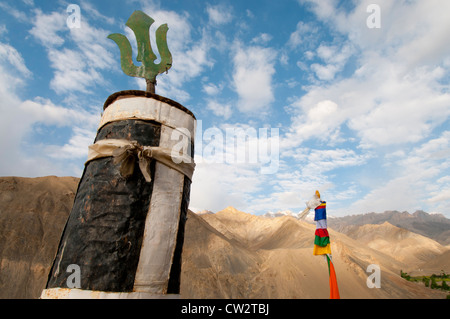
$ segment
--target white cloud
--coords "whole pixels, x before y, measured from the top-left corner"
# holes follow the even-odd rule
[[[321,80],[325,80],[327,81],[332,80],[335,76],[335,74],[340,70],[334,65],[326,65],[326,66],[319,64],[315,63],[311,65],[311,69],[315,72],[316,76]]]
[[[316,175],[320,175],[327,172],[331,171],[337,168],[345,167],[358,166],[364,164],[371,156],[367,154],[363,155],[357,155],[354,150],[342,149],[331,149],[329,150],[312,150],[308,157],[308,162],[302,169],[303,174],[310,176]]]
[[[216,211],[232,204],[243,210],[257,211],[301,208],[315,189],[320,189],[329,202],[342,213],[427,208],[439,212],[447,211],[449,200],[448,133],[444,132],[450,113],[450,92],[448,82],[450,67],[450,48],[446,41],[450,23],[446,17],[450,4],[433,0],[419,2],[386,0],[377,1],[383,11],[381,29],[368,29],[366,24],[368,0],[353,2],[340,7],[341,0],[298,0],[320,18],[292,24],[291,34],[285,34],[286,45],[275,49],[266,47],[275,39],[263,30],[251,29],[257,24],[256,15],[247,10],[238,13],[250,18],[243,23],[236,20],[231,7],[207,5],[204,10],[203,25],[196,25],[197,13],[161,9],[157,1],[141,1],[143,9],[156,20],[150,32],[154,45],[153,32],[162,23],[169,24],[168,41],[175,62],[169,73],[158,77],[157,93],[185,102],[194,97],[193,88],[204,94],[204,110],[220,118],[212,118],[226,124],[236,109],[256,118],[261,114],[268,114],[275,100],[275,86],[290,119],[290,127],[281,127],[281,152],[280,168],[276,174],[262,177],[258,168],[251,165],[200,162],[194,175],[191,204]],[[72,158],[83,158],[95,132],[98,117],[80,108],[72,109],[42,98],[22,99],[17,92],[32,75],[19,52],[9,45],[1,44],[0,49],[0,98],[2,135],[11,137],[0,144],[9,151],[0,155],[1,162],[13,172],[39,173],[32,170],[38,165],[38,172],[54,172],[74,171]],[[46,48],[53,76],[49,85],[58,93],[66,95],[92,92],[95,85],[104,87],[109,84],[103,74],[111,69],[121,74],[119,63],[119,51],[115,43],[106,38],[109,32],[118,32],[127,35],[136,54],[132,31],[122,25],[129,16],[122,16],[121,26],[115,25],[113,19],[105,16],[89,2],[83,0],[80,4],[82,8],[82,29],[68,29],[66,25],[67,14],[64,9],[54,12],[35,10],[27,20],[31,36]],[[30,137],[40,129],[44,132],[55,127],[64,131],[65,138],[30,148]],[[275,66],[278,60],[282,66],[280,72],[291,71],[286,67],[290,62],[298,72],[278,82]],[[128,80],[142,90],[146,87],[143,79]],[[282,113],[276,113],[272,120],[286,123]],[[11,31],[0,25],[0,35],[12,36]],[[234,37],[245,37],[247,42],[228,42]],[[24,19],[24,14],[17,10],[8,14]],[[108,31],[93,26],[99,23],[108,24]],[[226,95],[231,87],[236,93],[234,100]],[[224,69],[228,70],[220,82],[214,82]],[[228,58],[230,65],[222,64],[221,58]],[[285,93],[289,88],[297,97]],[[0,8],[11,8],[2,2]],[[354,176],[346,175],[348,167]],[[231,153],[226,147],[224,156]]]
[[[270,105],[274,100],[272,78],[275,73],[274,62],[275,64],[276,53],[273,49],[256,46],[242,47],[242,44],[237,44],[234,51],[233,62],[234,66],[233,77],[233,82],[234,88],[238,94],[239,98],[237,105],[238,109],[242,112],[257,114],[266,111]]]
[[[71,163],[85,160],[87,155],[88,146],[93,143],[96,133],[97,126],[100,120],[100,115],[91,113],[81,109],[67,108],[55,105],[51,101],[37,97],[34,101],[27,100],[22,102],[18,105],[15,116],[20,118],[21,124],[16,130],[16,137],[19,141],[16,148],[22,145],[27,145],[29,158],[39,158],[44,161],[53,161],[56,170],[64,171],[65,162]],[[29,144],[28,140],[37,132],[36,125],[48,127],[56,127],[61,130],[65,129],[72,132],[67,142],[61,145],[50,144],[46,141],[39,144]],[[71,173],[74,174],[80,169],[75,165],[76,170]],[[70,174],[67,170],[64,175]],[[17,151],[24,152],[21,149]]]
[[[193,180],[191,191],[190,206],[202,209],[207,209],[216,212],[225,208],[231,204],[239,209],[246,210],[250,207],[252,194],[257,191],[262,187],[263,183],[262,179],[258,172],[242,165],[234,165],[223,163],[206,163],[200,159],[196,158],[197,165]]]
[[[199,76],[204,72],[206,68],[211,68],[215,63],[208,54],[212,41],[210,35],[206,32],[202,31],[201,38],[197,41],[192,39],[192,26],[189,20],[189,14],[185,12],[181,13],[161,9],[153,3],[143,2],[143,11],[153,18],[155,22],[150,29],[150,34],[154,34],[156,28],[163,24],[167,23],[169,28],[167,35],[168,44],[174,62],[167,74],[162,74],[157,78],[158,84],[156,88],[156,93],[178,100],[182,103],[187,102],[190,98],[190,94],[183,88],[186,83]],[[152,44],[152,47],[156,48],[156,46]]]
[[[411,142],[419,142],[428,136],[434,129],[445,121],[450,116],[450,95],[442,91],[438,83],[440,78],[434,67],[413,70],[406,74],[400,71],[396,66],[386,61],[384,64],[377,64],[378,71],[372,72],[369,80],[369,73],[365,77],[370,85],[374,88],[371,93],[364,91],[354,91],[354,98],[364,104],[363,100],[369,101],[373,105],[366,104],[367,109],[361,108],[347,115],[349,119],[348,123],[350,128],[356,130],[361,138],[361,145],[368,146],[400,144]],[[366,92],[366,96],[360,94]]]
[[[216,116],[219,116],[224,118],[224,120],[228,120],[231,117],[232,113],[232,109],[231,105],[227,104],[221,104],[214,100],[209,100],[207,103],[207,108],[213,112]]]
[[[203,85],[203,90],[207,95],[211,96],[215,96],[219,94],[221,92],[222,88],[222,87],[213,83],[207,83]]]
[[[29,18],[27,16],[23,11],[18,10],[15,8],[4,2],[0,2],[0,8],[2,8],[4,12],[9,14],[14,17],[17,21],[23,22],[27,22]]]
[[[252,39],[251,42],[252,44],[263,45],[264,45],[271,41],[273,37],[269,34],[265,33],[262,33]]]
[[[282,53],[280,56],[280,59],[279,60],[282,65],[287,66],[289,62],[289,57],[286,53]]]
[[[3,36],[3,35],[8,33],[8,31],[6,25],[2,24],[0,24],[0,37]]]
[[[0,139],[0,148],[6,151],[0,152],[0,175],[31,176],[56,175],[66,175],[79,176],[79,163],[75,164],[81,153],[63,146],[61,152],[68,151],[65,161],[54,161],[48,151],[52,146],[41,143],[32,142],[38,126],[65,128],[69,131],[73,128],[74,135],[70,139],[69,144],[87,148],[87,140],[81,141],[77,136],[84,130],[94,131],[99,121],[99,116],[80,109],[70,109],[55,105],[51,101],[38,97],[32,100],[22,101],[19,95],[19,91],[26,83],[26,79],[32,76],[21,54],[11,45],[0,43],[0,111],[2,115],[0,119],[0,133],[4,138]],[[61,146],[55,146],[54,150],[61,150]]]
[[[435,211],[446,212],[450,201],[448,194],[450,175],[450,164],[448,161],[450,154],[450,131],[445,131],[438,137],[425,142],[407,153],[402,154],[398,153],[396,157],[388,158],[387,163],[391,167],[390,172],[391,178],[383,183],[373,186],[371,191],[348,207],[347,212],[358,213],[373,211],[380,212],[387,210],[406,210],[411,212],[420,209],[431,211]]]
[[[415,150],[415,154],[424,158],[427,158],[435,160],[446,159],[450,158],[450,131],[444,131],[440,137],[430,140]]]
[[[30,71],[26,66],[25,62],[20,53],[13,47],[8,44],[4,43],[0,43],[0,63],[5,67],[10,70],[18,71],[21,77],[29,78],[28,77],[33,76]],[[23,82],[18,78],[12,80],[16,82]],[[11,84],[13,83],[9,83],[10,87],[12,88],[15,86]]]
[[[366,21],[370,14],[365,10],[374,1],[366,0],[356,2],[352,11],[348,12],[338,7],[338,3],[333,0],[299,0],[300,4],[306,3],[318,17],[332,28],[347,36],[350,41],[364,51],[376,51],[394,58],[409,69],[424,64],[440,63],[443,56],[450,54],[450,48],[446,45],[447,31],[450,26],[450,20],[445,18],[450,7],[450,3],[437,0],[410,2],[406,1],[382,0],[376,2],[381,8],[381,29],[368,29]]]
[[[48,55],[51,65],[54,70],[54,76],[50,84],[51,88],[59,94],[78,92],[86,93],[90,93],[93,87],[97,85],[105,86],[109,82],[100,74],[100,70],[112,69],[116,64],[116,60],[111,52],[114,45],[107,37],[108,32],[102,29],[96,28],[89,24],[85,15],[81,20],[81,28],[67,28],[66,21],[67,17],[65,13],[57,12],[57,11],[47,14],[36,8],[32,28],[29,33],[42,44],[47,49]],[[67,44],[75,44],[75,48],[69,48]]]
[[[319,30],[317,27],[310,23],[306,23],[302,21],[299,21],[294,32],[290,36],[287,45],[292,48],[297,48],[300,46],[304,46],[309,47],[315,43],[317,39],[317,34]]]
[[[20,101],[16,95],[15,92],[19,85],[23,85],[23,81],[19,80],[13,81],[17,78],[14,75],[14,70],[10,72],[9,68],[5,67],[4,63],[0,63],[0,110],[2,115],[0,118],[0,133],[3,138],[0,140],[2,152],[0,152],[0,159],[2,170],[2,175],[9,175],[4,169],[15,163],[18,152],[18,146],[27,128],[24,128],[23,121],[21,121],[21,112],[16,108],[20,103]]]
[[[221,4],[213,6],[209,5],[208,4],[206,10],[209,17],[209,19],[210,23],[217,26],[226,24],[232,21],[233,17],[231,10],[231,9]]]
[[[449,202],[450,200],[450,188],[446,188],[446,189],[439,190],[436,195],[435,195],[431,198],[427,200],[432,203],[445,201]]]
[[[344,120],[343,113],[338,104],[330,100],[321,100],[311,108],[291,118],[293,123],[285,136],[282,140],[281,144],[283,148],[288,148],[297,146],[308,139],[315,138],[329,143],[332,141],[332,137],[338,138],[340,126]]]
[[[388,181],[385,185],[373,189],[366,195],[365,195],[360,199],[353,202],[345,211],[346,214],[358,214],[370,212],[383,212],[387,210],[414,211],[420,208],[420,200],[423,196],[419,188],[414,186],[418,182],[415,179],[407,176],[402,176]]]
[[[246,163],[232,163],[224,159],[235,159],[236,154],[242,154],[260,142],[261,136],[251,137],[244,143],[230,144],[226,140],[225,131],[230,128],[238,128],[244,130],[251,129],[251,125],[225,124],[220,129],[216,128],[216,135],[223,138],[198,136],[203,142],[202,144],[196,143],[196,160],[197,166],[195,174],[191,197],[192,206],[200,209],[219,210],[231,204],[244,211],[254,213],[263,213],[271,210],[276,211],[282,209],[303,210],[305,201],[311,197],[315,189],[320,189],[322,193],[334,199],[347,199],[357,193],[356,185],[352,184],[346,186],[338,185],[333,181],[334,170],[365,165],[372,155],[366,153],[359,154],[355,151],[350,149],[292,149],[286,153],[280,153],[279,168],[272,174],[265,175],[261,174],[258,165],[252,165],[246,156]],[[219,155],[209,149],[212,144],[219,150]],[[227,142],[226,147],[219,147]],[[320,111],[315,115],[321,115]]]
[[[70,31],[69,38],[75,43],[87,65],[92,68],[103,70],[111,69],[112,65],[116,65],[118,62],[112,54],[112,49],[117,46],[108,38],[109,32],[103,29],[95,28],[84,19],[82,21],[81,28],[75,28],[69,29]]]
[[[51,88],[58,93],[76,92],[77,91],[84,93],[89,93],[91,88],[96,84],[100,82],[102,78],[95,68],[90,68],[86,63],[86,59],[77,51],[65,48],[62,50],[58,50],[50,49],[48,54],[51,65],[55,71],[54,72],[54,76],[50,83]]]
[[[325,65],[314,63],[311,65],[311,69],[315,72],[317,77],[321,80],[328,81],[334,79],[336,73],[342,71],[346,63],[349,58],[354,52],[350,44],[346,44],[339,46],[335,45],[329,46],[322,44],[317,49],[317,57],[321,59],[326,63]],[[310,56],[310,53],[306,54]]]
[[[349,182],[343,183],[335,176],[339,176],[338,170],[345,169],[353,169],[357,167],[363,168],[374,155],[366,152],[359,154],[355,151],[351,149],[336,148],[322,149],[296,148],[289,151],[281,151],[282,158],[279,172],[274,176],[272,176],[273,190],[268,197],[272,199],[271,203],[266,203],[266,209],[276,210],[288,208],[292,210],[302,211],[305,207],[304,202],[310,199],[315,190],[320,190],[320,192],[330,203],[334,202],[333,215],[338,214],[337,206],[337,202],[344,201],[353,198],[359,193],[358,184],[354,182]],[[263,204],[259,209],[264,210]]]
[[[388,145],[418,142],[427,137],[433,129],[442,124],[450,114],[450,95],[445,91],[440,83],[443,75],[444,66],[425,66],[407,71],[405,65],[398,61],[393,61],[387,57],[382,57],[380,52],[363,52],[359,59],[361,64],[351,77],[336,80],[328,85],[313,85],[308,88],[308,92],[290,106],[300,114],[293,118],[290,138],[295,141],[295,136],[302,141],[316,135],[312,134],[302,135],[311,125],[304,120],[310,109],[314,108],[326,98],[339,106],[339,111],[334,119],[327,122],[322,137],[325,139],[329,137],[343,124],[354,130],[360,139],[360,145],[364,147],[376,147],[382,145]],[[304,129],[301,124],[308,124]]]
[[[360,213],[393,209],[413,211],[417,209],[444,212],[448,211],[448,197],[449,155],[449,132],[439,133],[450,116],[450,98],[448,81],[450,50],[445,44],[444,35],[450,27],[448,19],[443,18],[443,10],[450,9],[450,3],[381,1],[382,17],[381,29],[370,29],[366,27],[366,8],[370,1],[356,2],[354,10],[347,12],[337,6],[337,1],[299,1],[303,4],[307,4],[313,11],[333,32],[334,38],[326,42],[316,43],[317,48],[307,48],[308,57],[313,63],[308,70],[306,63],[301,64],[303,71],[309,71],[327,84],[311,80],[312,85],[304,87],[306,94],[294,100],[287,109],[291,114],[291,124],[281,143],[284,155],[292,157],[302,168],[293,173],[279,174],[280,195],[293,189],[300,191],[303,183],[308,188],[321,187],[335,199],[340,198],[344,201],[338,205],[337,214]],[[310,139],[316,139],[329,145],[350,142],[358,144],[361,156],[350,150],[311,151],[302,145]],[[341,164],[361,166],[353,182],[346,176],[339,176],[335,180],[330,173]],[[291,49],[301,44],[301,28],[307,35],[307,28],[300,23],[297,32],[291,35]],[[351,58],[356,69],[340,77],[336,76]],[[319,172],[319,180],[312,175],[315,170]]]
[[[83,124],[88,127],[95,127],[100,120],[98,116],[83,110],[76,110],[54,105],[50,100],[40,98],[36,98],[34,101],[26,100],[19,105],[19,108],[23,114],[27,114],[29,119],[30,119],[34,122],[38,122],[46,125],[65,126],[69,126],[73,124]]]
[[[45,14],[39,9],[35,9],[35,16],[33,20],[33,28],[29,31],[32,36],[41,42],[45,47],[56,46],[61,46],[65,42],[63,37],[59,34],[67,28],[66,21],[67,17],[64,13],[55,11],[50,14]]]
[[[79,127],[74,127],[73,131],[74,135],[72,135],[68,142],[62,146],[58,146],[52,145],[46,147],[48,153],[50,157],[57,159],[75,159],[73,158],[87,159],[88,151],[88,146],[92,144],[95,138],[96,134],[96,130],[92,130]]]
[[[270,174],[262,174],[262,168],[272,167],[272,162],[278,162],[279,154],[271,148],[276,146],[276,136],[269,130],[266,135],[250,124],[244,123],[224,124],[220,127],[213,127],[203,131],[201,122],[199,122],[197,128],[195,156],[196,167],[191,190],[191,206],[200,210],[207,209],[213,211],[218,211],[228,206],[232,205],[237,208],[250,213],[265,212],[258,207],[271,195],[259,194],[268,190],[276,173]]]
[[[106,16],[99,12],[93,5],[93,4],[85,0],[82,0],[81,3],[82,10],[82,14],[87,14],[91,16],[92,18],[96,20],[100,20],[104,21],[109,24],[114,25],[116,22],[114,18],[110,16]]]

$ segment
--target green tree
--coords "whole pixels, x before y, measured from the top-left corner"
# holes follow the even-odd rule
[[[430,288],[435,289],[439,288],[438,287],[437,283],[436,282],[436,281],[434,273],[431,277],[431,284]]]

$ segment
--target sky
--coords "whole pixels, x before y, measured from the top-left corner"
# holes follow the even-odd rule
[[[134,10],[142,10],[155,20],[150,30],[151,39],[158,25],[168,23],[168,45],[173,57],[173,65],[167,74],[158,75],[156,93],[181,103],[194,113],[198,121],[195,142],[196,168],[192,182],[190,208],[195,211],[208,210],[216,212],[230,206],[252,214],[290,210],[295,213],[303,210],[306,202],[318,189],[327,203],[328,215],[341,216],[391,210],[414,212],[418,210],[450,216],[450,85],[450,18],[450,0],[415,1],[411,0],[301,0],[191,1],[90,0],[74,1],[0,0],[0,176],[34,177],[51,175],[81,177],[89,145],[93,143],[100,121],[103,103],[114,92],[132,89],[145,90],[145,80],[127,76],[121,71],[119,48],[107,35],[120,32],[128,37],[136,53],[134,33],[124,25]],[[233,132],[245,133],[244,140],[233,139]]]

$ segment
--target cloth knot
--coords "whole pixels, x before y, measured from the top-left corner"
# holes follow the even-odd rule
[[[161,163],[183,174],[192,180],[192,176],[196,166],[191,157],[166,148],[159,147],[145,146],[140,145],[137,141],[133,141],[114,139],[99,140],[94,144],[89,146],[88,158],[86,164],[90,161],[105,157],[113,157],[114,164],[120,164],[120,174],[125,178],[132,176],[134,172],[136,161],[137,160],[139,168],[147,182],[151,182],[151,178],[150,165],[152,160],[156,160]]]
[[[123,146],[113,150],[112,155],[114,159],[114,164],[121,164],[120,169],[120,173],[124,178],[128,178],[133,175],[136,161],[136,157],[138,160],[139,167],[144,177],[147,182],[151,182],[150,164],[153,158],[153,154],[151,147],[146,146],[146,147],[141,146],[137,141],[131,141],[130,144]]]

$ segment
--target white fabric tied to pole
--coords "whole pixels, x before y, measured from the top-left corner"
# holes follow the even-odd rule
[[[192,176],[196,165],[191,157],[177,153],[165,148],[146,146],[142,146],[135,141],[130,141],[122,139],[106,139],[98,141],[94,144],[89,146],[88,157],[86,164],[93,160],[106,157],[114,157],[114,164],[121,163],[120,172],[123,177],[126,178],[132,175],[134,171],[135,161],[137,155],[140,170],[147,182],[151,182],[150,168],[150,164],[153,159],[183,174],[192,180]]]
[[[311,209],[315,209],[317,207],[321,204],[320,198],[316,195],[314,195],[307,203],[306,201],[306,206],[307,206],[303,212],[299,215],[299,219],[302,220],[307,216]]]

